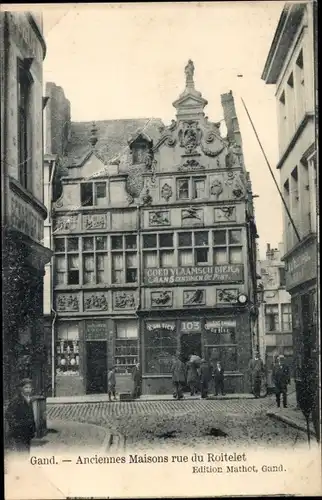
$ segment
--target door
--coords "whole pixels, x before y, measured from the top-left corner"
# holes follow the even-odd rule
[[[187,334],[182,334],[180,341],[181,347],[180,351],[182,356],[182,361],[186,363],[189,359],[192,354],[196,355],[201,357],[201,333],[189,333]]]
[[[87,351],[87,394],[107,393],[107,341],[92,341],[86,343]]]

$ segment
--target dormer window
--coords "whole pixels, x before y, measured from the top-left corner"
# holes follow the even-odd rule
[[[132,163],[137,164],[148,163],[149,153],[151,152],[152,142],[146,135],[141,134],[130,143],[130,147],[132,154]]]

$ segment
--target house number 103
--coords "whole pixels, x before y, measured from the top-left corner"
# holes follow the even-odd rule
[[[186,332],[200,332],[201,330],[201,325],[200,321],[182,321],[181,324],[181,331]]]

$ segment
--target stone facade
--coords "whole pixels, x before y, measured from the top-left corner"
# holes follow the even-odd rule
[[[61,196],[53,204],[54,280],[54,308],[57,313],[56,395],[66,393],[68,375],[78,380],[83,392],[106,392],[106,372],[112,363],[116,365],[118,390],[131,390],[131,372],[136,361],[141,363],[144,393],[171,392],[170,362],[178,350],[185,359],[193,353],[208,357],[214,362],[220,358],[225,366],[229,391],[248,392],[247,366],[254,346],[255,312],[253,308],[255,292],[256,273],[255,240],[256,236],[250,180],[244,164],[241,141],[232,93],[221,96],[229,133],[227,138],[221,137],[218,123],[210,123],[203,112],[207,102],[195,88],[189,64],[185,90],[173,104],[177,112],[176,118],[167,127],[159,120],[123,120],[90,124],[71,124],[71,138],[67,146],[67,159],[65,165],[69,175],[63,177]],[[246,294],[248,301],[244,306],[238,304],[239,294]]]

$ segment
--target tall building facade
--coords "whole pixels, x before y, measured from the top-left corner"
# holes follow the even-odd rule
[[[269,387],[273,385],[272,376],[272,367],[278,355],[284,355],[288,365],[292,371],[293,365],[292,313],[291,308],[291,296],[286,290],[285,263],[280,259],[284,254],[284,245],[281,243],[278,248],[273,249],[267,243],[266,259],[259,261],[259,273],[261,276],[261,281],[258,286],[261,287],[262,299],[259,305],[259,317],[258,321],[260,344],[260,351],[261,357],[264,361],[267,371]]]
[[[317,227],[318,199],[318,179],[316,149],[316,129],[315,116],[316,112],[315,91],[315,47],[314,34],[316,19],[314,2],[306,3],[287,3],[282,12],[267,59],[262,76],[266,83],[276,85],[276,95],[279,129],[279,161],[277,167],[280,172],[281,190],[296,228],[295,230],[286,212],[284,212],[284,240],[285,254],[283,258],[286,265],[286,289],[291,295],[293,322],[293,342],[296,379],[301,382],[304,373],[313,363],[318,391],[319,356],[317,300]]]
[[[95,123],[71,123],[69,140],[60,167],[61,194],[52,204],[54,258],[54,283],[53,306],[56,316],[55,335],[56,395],[107,392],[107,371],[112,365],[116,366],[118,392],[131,390],[131,372],[136,362],[142,363],[142,393],[172,393],[171,364],[174,356],[179,352],[185,360],[192,354],[206,356],[213,362],[220,359],[225,366],[228,392],[248,392],[247,365],[257,344],[255,295],[256,283],[256,229],[250,180],[244,164],[241,138],[232,93],[224,94],[221,98],[228,133],[226,139],[221,137],[218,123],[210,123],[203,112],[207,102],[194,87],[194,65],[190,60],[185,68],[186,82],[185,90],[173,104],[176,110],[176,118],[166,127],[159,119],[102,121]]]
[[[43,298],[43,277],[45,264],[50,260],[52,253],[44,244],[44,220],[48,214],[43,203],[43,108],[45,104],[42,93],[42,66],[46,51],[46,47],[42,32],[42,21],[40,16],[29,12],[1,12],[0,17],[1,48],[1,120],[2,242],[3,274],[3,343],[4,397],[6,401],[14,393],[19,378],[27,376],[33,378],[36,394],[45,393],[46,383],[43,369],[48,361],[44,338],[42,302]]]

